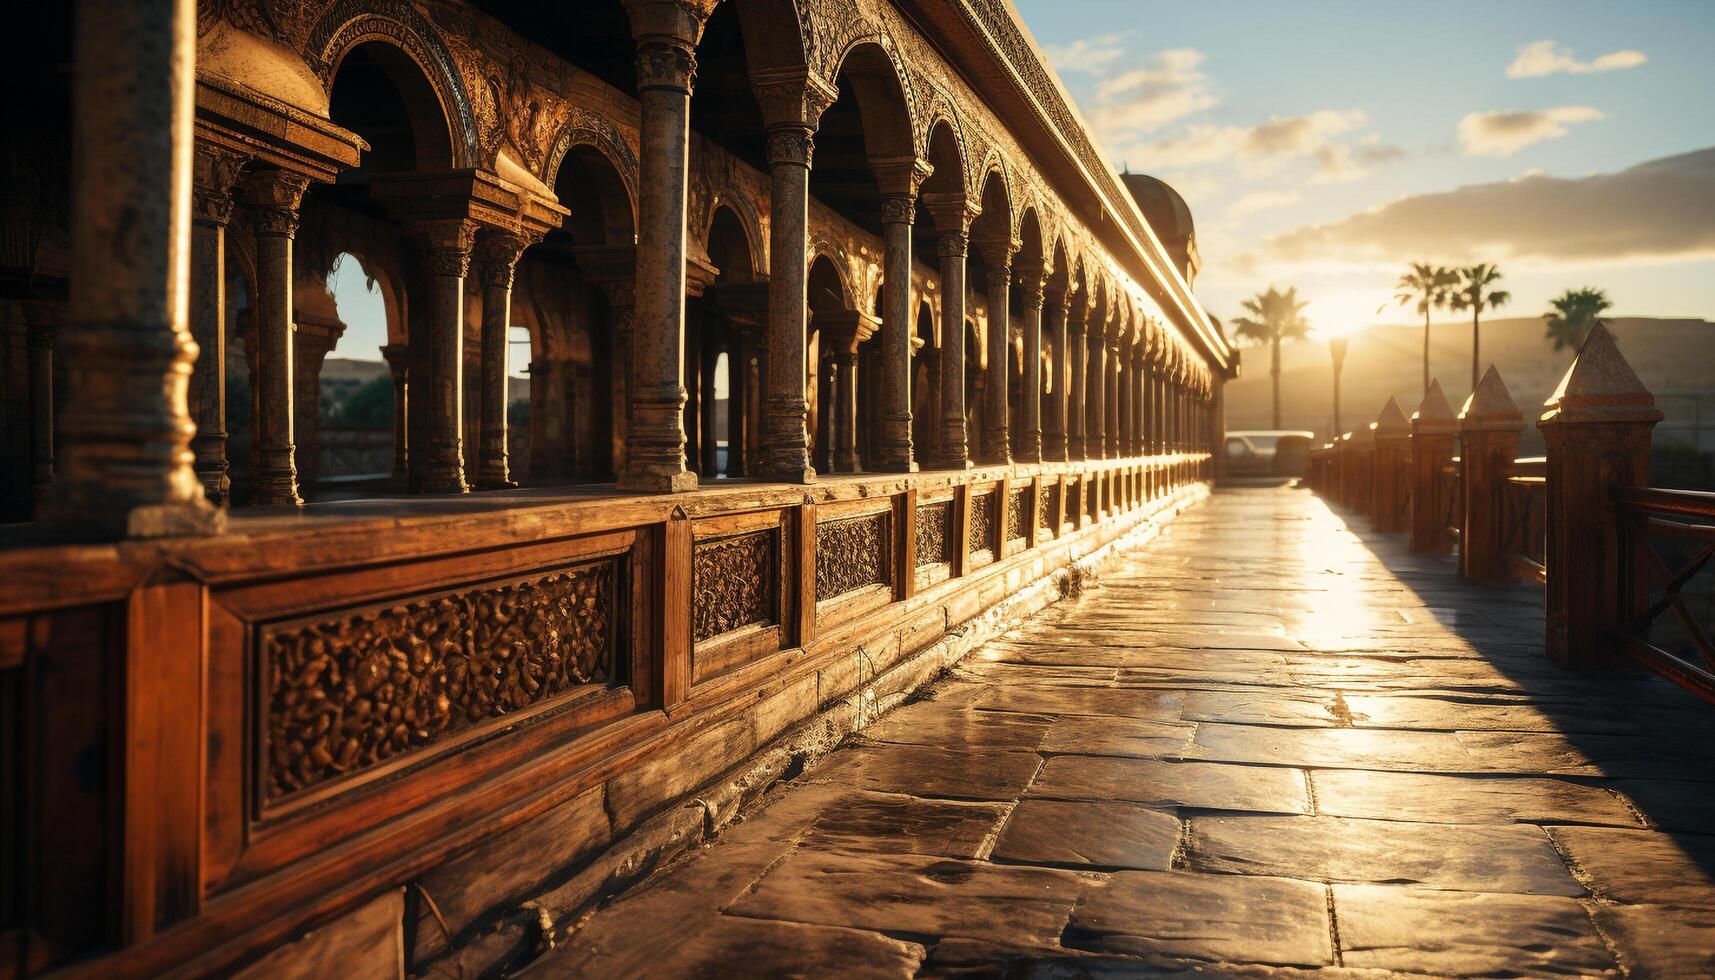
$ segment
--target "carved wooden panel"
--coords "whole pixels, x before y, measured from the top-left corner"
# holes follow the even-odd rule
[[[1045,483],[1038,497],[1038,514],[1037,527],[1051,531],[1056,530],[1055,522],[1060,492],[1059,483]]]
[[[357,772],[434,743],[478,724],[545,704],[573,690],[613,680],[621,630],[616,599],[621,577],[620,561],[609,558],[538,575],[263,627],[258,644],[266,700],[260,761],[265,795],[271,800]]]
[[[888,511],[817,524],[816,559],[816,599],[824,601],[869,585],[891,584],[892,550],[891,515]]]
[[[1020,540],[1026,538],[1028,529],[1028,488],[1020,487],[1010,491],[1008,499],[1007,524],[1006,533],[1008,541]]]
[[[995,537],[996,527],[996,519],[995,510],[998,503],[998,494],[994,491],[978,496],[973,496],[970,500],[970,549],[974,558],[980,554],[983,560],[991,560],[996,551]]]
[[[950,564],[952,560],[952,500],[919,505],[916,510],[916,559],[918,567],[941,563]]]
[[[693,640],[699,642],[752,625],[774,625],[779,619],[778,529],[697,542],[693,551]]]

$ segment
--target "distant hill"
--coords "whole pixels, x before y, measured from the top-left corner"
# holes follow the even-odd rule
[[[1620,317],[1607,320],[1622,351],[1669,416],[1665,429],[1691,425],[1700,410],[1706,439],[1715,437],[1715,323],[1699,319]],[[1422,326],[1375,325],[1352,336],[1343,374],[1342,423],[1346,431],[1373,420],[1389,396],[1396,396],[1409,416],[1421,399]],[[1572,350],[1555,352],[1546,338],[1543,319],[1531,317],[1488,320],[1482,326],[1482,364],[1495,363],[1530,426],[1524,448],[1541,447],[1533,428],[1538,408],[1554,389],[1572,361]],[[1312,430],[1326,440],[1332,427],[1331,362],[1326,340],[1309,340],[1282,347],[1282,428]],[[1243,353],[1243,376],[1226,387],[1228,429],[1267,428],[1270,424],[1269,349],[1248,347]],[[1468,321],[1432,325],[1431,367],[1456,412],[1469,392],[1471,328]]]

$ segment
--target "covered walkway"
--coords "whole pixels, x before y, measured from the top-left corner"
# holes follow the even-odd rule
[[[1113,976],[1195,969],[1250,976],[1285,967],[1476,975],[1715,975],[1715,711],[1650,674],[1569,674],[1543,658],[1541,587],[1482,589],[1460,582],[1449,560],[1408,555],[1399,537],[1369,536],[1303,490],[1223,490],[1094,588],[970,657],[920,700],[889,715],[710,846],[593,915],[536,965],[531,976],[982,975],[1004,972]]]

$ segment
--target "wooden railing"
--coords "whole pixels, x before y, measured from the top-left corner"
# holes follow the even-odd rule
[[[1620,575],[1622,620],[1619,631],[1623,650],[1637,661],[1708,700],[1715,701],[1715,644],[1709,633],[1715,626],[1715,527],[1715,493],[1625,487],[1615,492],[1620,521],[1623,566]]]
[[[1546,653],[1567,666],[1595,666],[1623,658],[1644,666],[1712,702],[1715,697],[1715,494],[1649,487],[1650,430],[1663,417],[1603,326],[1598,324],[1539,419],[1547,456],[1522,458],[1516,455],[1525,421],[1492,367],[1456,421],[1434,385],[1410,432],[1411,478],[1399,486],[1392,457],[1373,441],[1346,435],[1311,454],[1307,483],[1321,495],[1365,517],[1377,531],[1398,528],[1396,508],[1405,500],[1414,551],[1457,550],[1461,575],[1472,581],[1535,581],[1545,586]]]
[[[1546,457],[1517,458],[1506,470],[1502,490],[1504,501],[1503,514],[1502,551],[1519,577],[1546,583]]]

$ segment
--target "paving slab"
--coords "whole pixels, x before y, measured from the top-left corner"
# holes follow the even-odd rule
[[[993,860],[1011,863],[1077,867],[1167,870],[1171,866],[1181,835],[1182,823],[1174,813],[1128,803],[1105,801],[1075,801],[1026,799],[1014,807],[991,853]]]
[[[1040,757],[1033,753],[987,749],[957,750],[910,744],[860,745],[841,753],[812,775],[812,781],[880,792],[972,800],[1013,800],[1021,795],[1040,765]]]
[[[1489,823],[1539,823],[1597,824],[1630,827],[1642,826],[1636,814],[1618,794],[1601,788],[1558,779],[1500,777],[1480,778],[1412,773],[1351,770],[1320,770],[1310,773],[1318,813],[1323,815],[1454,824]]]
[[[1563,827],[1549,829],[1556,844],[1561,847],[1597,896],[1614,902],[1715,909],[1715,836],[1590,827]]]
[[[898,794],[854,793],[834,801],[819,813],[801,840],[802,846],[827,849],[869,850],[975,858],[986,852],[1008,810],[1001,804],[930,800]]]
[[[1640,980],[1715,977],[1715,910],[1685,909],[1651,905],[1599,906],[1594,911],[1595,921],[1613,945],[1628,976]]]
[[[1103,879],[1092,875],[1052,869],[1015,867],[914,855],[831,853],[801,850],[786,858],[726,911],[736,915],[843,926],[923,936],[953,936],[1044,945],[1056,942],[1079,896]]]
[[[1063,942],[1068,946],[1102,952],[1161,953],[1216,961],[1314,966],[1333,962],[1326,888],[1313,882],[1275,878],[1168,872],[1119,872],[1102,887],[1092,889],[1073,912]]]
[[[1195,732],[1195,724],[1189,723],[1082,717],[1065,717],[1054,722],[1039,747],[1042,752],[1055,753],[1124,756],[1153,758],[1182,754]]]
[[[1388,885],[1335,885],[1332,890],[1344,965],[1426,973],[1448,976],[1587,976],[1613,970],[1617,965],[1582,904],[1568,897],[1474,893]]]
[[[1180,720],[1183,697],[1177,693],[1103,687],[1099,688],[1052,686],[994,686],[971,704],[976,709],[1046,715],[1088,715],[1126,717],[1162,721]]]
[[[1202,809],[1241,810],[1296,814],[1310,813],[1309,791],[1302,771],[1290,769],[1095,756],[1058,756],[1049,758],[1027,792],[1033,797],[1124,800],[1157,806],[1184,806]]]
[[[1527,826],[1457,826],[1333,817],[1242,815],[1194,816],[1190,821],[1187,855],[1191,868],[1227,873],[1271,875],[1335,882],[1379,882],[1417,884],[1449,890],[1577,896],[1585,894],[1541,829]]]

